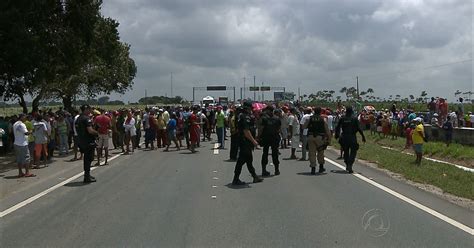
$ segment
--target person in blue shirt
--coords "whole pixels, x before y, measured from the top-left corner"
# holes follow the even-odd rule
[[[175,113],[172,113],[170,117],[170,119],[167,124],[167,128],[168,140],[166,149],[164,150],[165,152],[169,151],[169,148],[171,144],[171,141],[173,141],[176,146],[176,150],[180,150],[180,148],[178,144],[176,133],[177,123],[177,118]]]
[[[446,120],[442,127],[444,131],[445,135],[445,141],[447,146],[449,146],[452,140],[453,132],[453,125],[451,121],[451,116],[448,115]]]

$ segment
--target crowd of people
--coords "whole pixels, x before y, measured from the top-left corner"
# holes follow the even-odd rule
[[[364,130],[369,130],[373,134],[392,138],[405,137],[407,148],[412,147],[417,155],[416,163],[421,164],[422,146],[426,139],[423,123],[429,123],[445,129],[448,146],[452,136],[453,127],[472,125],[471,113],[461,121],[457,116],[464,116],[463,112],[446,113],[447,104],[441,100],[437,104],[434,98],[428,105],[429,112],[425,115],[406,109],[398,109],[395,103],[390,109],[377,110],[368,107],[356,113],[350,106],[346,107],[339,104],[335,109],[287,104],[260,104],[245,102],[241,105],[221,106],[178,106],[148,107],[144,109],[131,109],[109,110],[83,105],[79,111],[68,112],[62,109],[55,112],[49,110],[26,115],[22,114],[6,119],[0,116],[0,127],[3,131],[2,136],[4,153],[14,147],[20,177],[34,177],[30,169],[38,169],[49,165],[53,156],[68,156],[71,151],[74,155],[71,160],[84,160],[84,183],[94,182],[95,178],[90,175],[90,168],[95,159],[97,165],[108,165],[109,144],[124,154],[133,154],[136,149],[161,150],[168,153],[173,144],[175,150],[188,149],[193,153],[197,152],[202,142],[211,141],[213,132],[217,137],[218,149],[225,149],[227,140],[230,136],[229,160],[236,162],[233,184],[237,185],[244,184],[239,178],[244,163],[256,182],[263,181],[262,177],[271,175],[267,170],[268,156],[270,149],[276,176],[280,174],[279,161],[280,149],[291,149],[290,159],[306,161],[308,157],[312,175],[319,164],[318,174],[324,172],[324,152],[334,136],[341,146],[341,153],[339,159],[344,159],[347,172],[352,173],[352,168],[359,146],[355,133],[360,133],[365,143]],[[257,175],[254,167],[252,154],[254,149],[263,149],[261,161],[262,171],[261,176]],[[301,156],[296,155],[301,147]],[[143,147],[141,141],[142,137],[144,142]]]

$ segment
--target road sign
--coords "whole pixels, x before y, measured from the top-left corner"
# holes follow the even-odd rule
[[[271,89],[271,87],[269,86],[261,86],[260,89],[260,91],[270,91]]]
[[[251,86],[250,88],[249,86],[249,91],[259,91],[259,87],[255,87]]]
[[[284,96],[283,97],[284,93],[285,92],[274,92],[274,100],[277,101],[282,101]]]
[[[226,86],[207,86],[207,91],[226,91]]]

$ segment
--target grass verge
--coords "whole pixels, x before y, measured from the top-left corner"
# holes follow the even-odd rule
[[[437,141],[431,141],[424,144],[423,151],[424,149],[424,155],[434,158],[451,162],[462,165],[466,165],[470,167],[474,164],[474,147],[453,143],[448,147],[447,147],[445,143]],[[365,132],[366,137],[368,142],[370,142],[389,147],[395,148],[399,150],[404,150],[406,138],[402,137],[398,137],[397,139],[393,140],[389,137],[384,138],[377,135],[371,136],[369,132]],[[412,152],[411,148],[408,152]]]
[[[397,151],[389,150],[383,148],[379,145],[369,140],[364,144],[359,141],[361,145],[357,156],[359,158],[377,164],[379,168],[383,168],[402,175],[407,179],[417,183],[428,184],[438,187],[445,192],[461,197],[474,200],[474,192],[473,187],[474,177],[474,173],[464,171],[453,166],[426,160],[423,160],[421,166],[416,166],[414,163],[414,156],[403,154]],[[332,144],[339,150],[339,145],[336,141]]]

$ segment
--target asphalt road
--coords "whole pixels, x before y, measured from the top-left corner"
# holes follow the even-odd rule
[[[7,247],[473,247],[474,240],[472,235],[409,204],[351,175],[341,172],[339,168],[327,163],[327,173],[316,176],[309,175],[308,162],[282,160],[280,176],[266,178],[264,182],[235,188],[230,185],[233,175],[234,163],[223,161],[228,158],[229,150],[220,150],[218,155],[213,153],[213,143],[205,142],[196,155],[184,150],[167,152],[138,150],[132,155],[124,155],[111,162],[109,166],[100,167],[92,172],[99,181],[95,184],[83,185],[80,178],[51,192],[28,205],[0,218],[0,247]],[[391,179],[372,169],[356,165],[355,171],[422,203],[473,228],[473,211],[453,205],[430,194]],[[260,173],[260,150],[254,152],[254,164]],[[241,179],[250,182],[251,178],[245,167]],[[289,157],[289,150],[282,150],[282,158]],[[326,157],[335,160],[336,155],[329,151]]]

